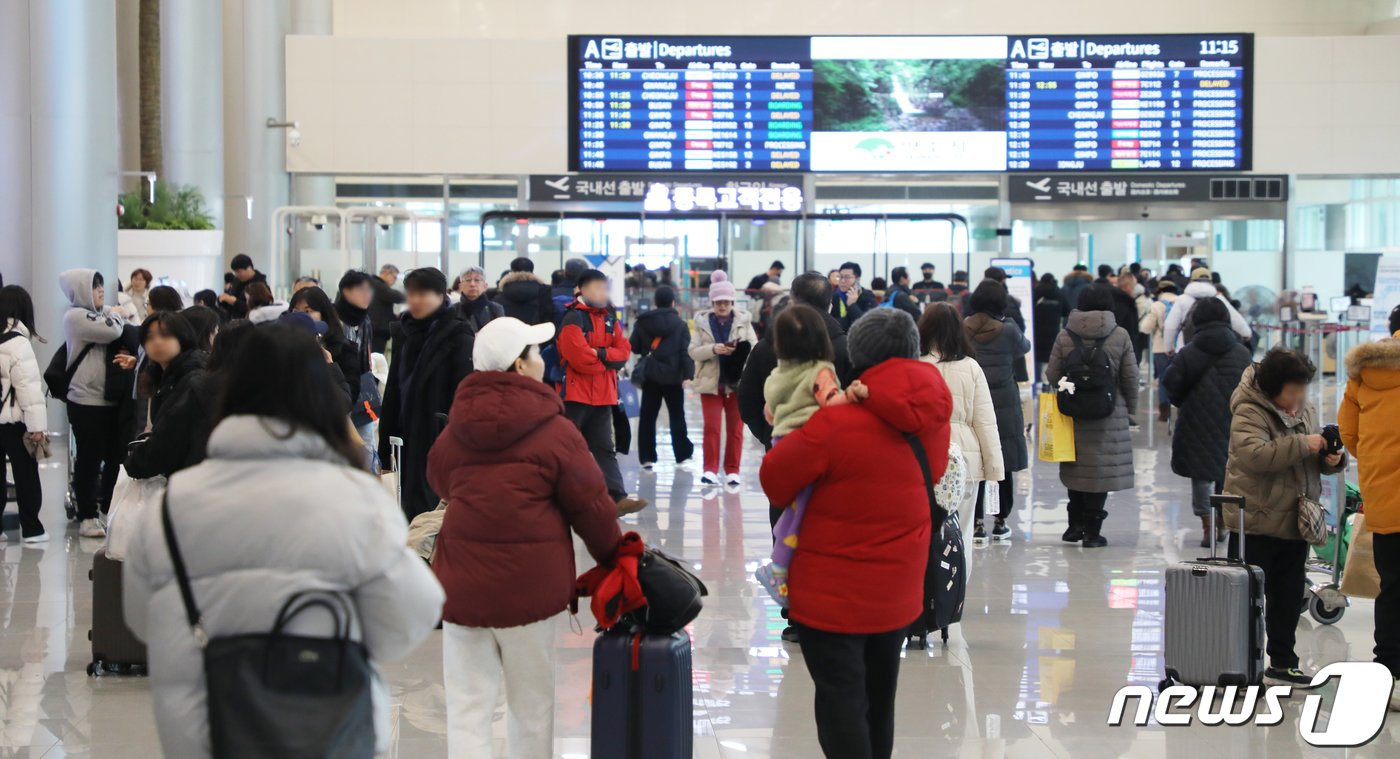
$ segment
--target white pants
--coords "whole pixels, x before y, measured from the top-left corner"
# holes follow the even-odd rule
[[[503,676],[506,690],[508,752],[509,759],[549,759],[554,755],[555,649],[557,616],[525,626],[510,628],[476,628],[443,623],[443,659],[449,757],[493,757],[492,724]]]

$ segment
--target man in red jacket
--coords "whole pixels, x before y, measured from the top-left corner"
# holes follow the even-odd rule
[[[632,348],[609,302],[607,276],[595,269],[589,269],[581,274],[577,282],[578,296],[564,316],[557,341],[558,350],[565,369],[565,414],[578,427],[603,475],[609,492],[617,503],[619,515],[634,513],[646,507],[648,501],[628,497],[617,461],[613,427],[613,412],[619,402],[617,372],[626,364]]]

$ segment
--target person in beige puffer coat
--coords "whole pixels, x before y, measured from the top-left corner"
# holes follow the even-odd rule
[[[955,505],[960,521],[964,521],[976,501],[978,489],[974,484],[986,481],[999,482],[1005,478],[1004,462],[993,401],[984,372],[975,359],[975,351],[955,307],[948,303],[932,303],[919,320],[922,360],[933,364],[940,370],[953,398],[953,409],[950,421],[951,440],[960,447],[964,460],[968,483],[961,503]]]
[[[1325,454],[1327,443],[1318,432],[1317,410],[1305,397],[1316,370],[1308,359],[1295,351],[1275,347],[1258,363],[1246,369],[1230,401],[1232,417],[1224,493],[1244,496],[1244,559],[1261,568],[1265,574],[1267,650],[1270,662],[1265,674],[1266,684],[1309,684],[1310,676],[1301,672],[1294,644],[1308,548],[1298,528],[1298,501],[1301,494],[1316,501],[1321,493],[1321,476],[1345,469],[1346,453]],[[1227,505],[1223,515],[1228,529],[1239,531],[1240,517],[1238,507]],[[1231,539],[1230,553],[1238,557],[1238,540]]]

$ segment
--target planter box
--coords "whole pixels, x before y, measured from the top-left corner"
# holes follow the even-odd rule
[[[134,269],[143,268],[151,271],[157,281],[166,278],[185,298],[187,306],[193,293],[203,289],[223,290],[223,230],[118,230],[118,256],[119,276],[124,283]]]

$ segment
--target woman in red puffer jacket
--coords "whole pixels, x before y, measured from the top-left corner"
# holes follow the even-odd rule
[[[918,361],[920,342],[912,317],[899,309],[878,309],[857,319],[848,336],[849,359],[870,394],[864,401],[821,409],[800,429],[784,438],[764,458],[759,477],[771,503],[791,503],[804,487],[813,486],[789,575],[790,613],[807,667],[816,685],[817,736],[827,757],[890,757],[893,748],[895,695],[904,631],[924,610],[923,583],[931,536],[930,509],[924,475],[906,435],[916,435],[927,454],[935,483],[947,467],[952,396],[936,366]]]
[[[553,324],[528,325],[510,316],[491,320],[477,335],[473,351],[474,372],[459,384],[446,428],[429,453],[428,480],[434,492],[445,494],[448,502],[433,558],[433,570],[446,591],[443,644],[449,754],[453,756],[492,756],[492,719],[503,674],[506,687],[511,756],[552,756],[556,623],[573,598],[576,567],[570,530],[577,532],[596,561],[609,564],[621,538],[615,504],[579,431],[563,414],[563,404],[552,388],[542,382],[545,368],[537,346],[553,337]]]

